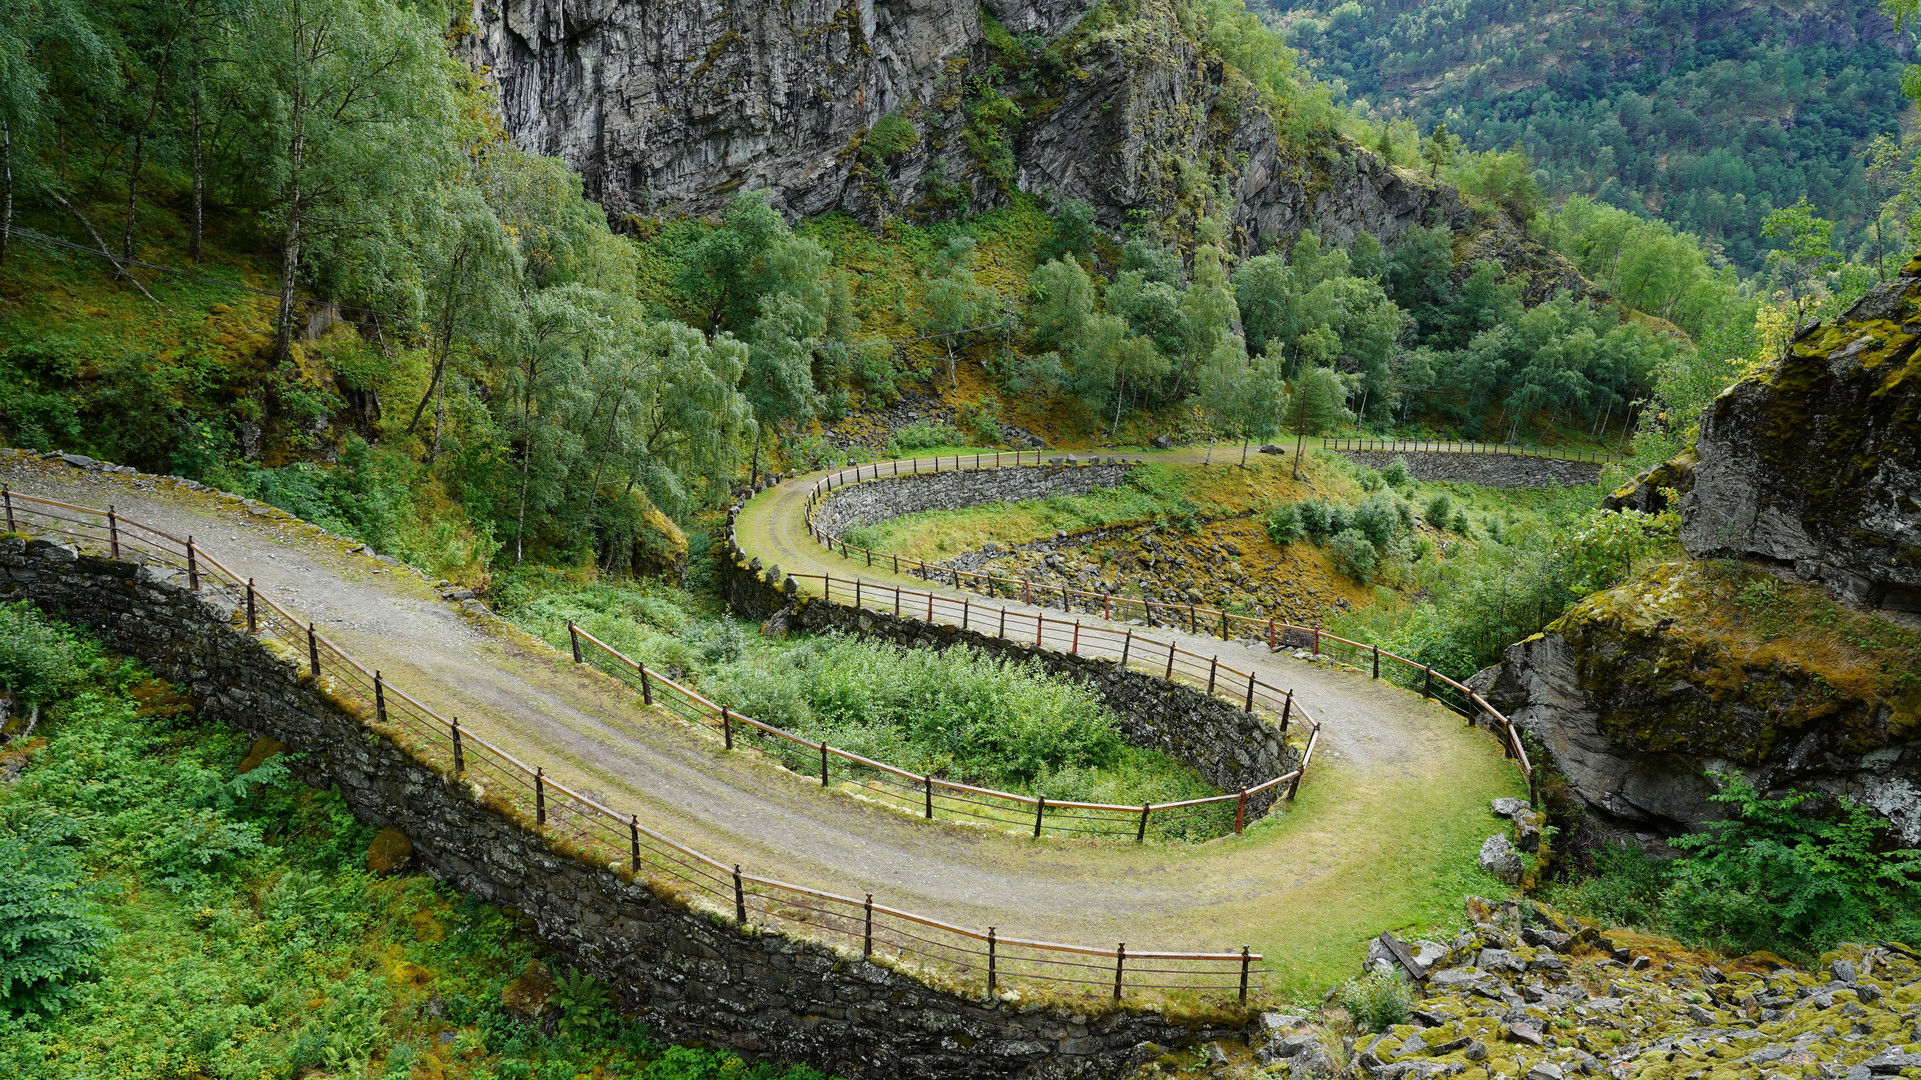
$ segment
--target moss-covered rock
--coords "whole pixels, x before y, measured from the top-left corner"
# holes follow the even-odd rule
[[[1784,563],[1862,603],[1921,612],[1921,260],[1916,260],[1838,319],[1803,330],[1780,362],[1737,383],[1711,405],[1701,421],[1693,488],[1683,501],[1683,544],[1696,556],[1748,555]]]
[[[1660,565],[1619,587],[1589,597],[1540,635],[1511,647],[1488,692],[1491,700],[1539,738],[1581,799],[1614,817],[1667,831],[1727,816],[1707,799],[1717,790],[1710,772],[1740,772],[1765,793],[1798,787],[1849,796],[1881,811],[1912,844],[1921,836],[1921,633],[1835,604],[1821,590],[1744,563],[1678,562]]]

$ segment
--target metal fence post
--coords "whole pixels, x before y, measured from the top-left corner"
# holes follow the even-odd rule
[[[537,824],[544,826],[546,819],[544,788],[544,767],[536,767],[536,778]]]
[[[1120,942],[1117,948],[1115,978],[1113,994],[1113,1000],[1120,1001],[1122,994],[1122,986],[1125,957],[1125,942]]]
[[[987,991],[990,999],[996,996],[996,927],[990,926],[987,933]]]
[[[1070,655],[1078,655],[1078,641],[1080,634],[1081,625],[1079,620],[1075,620],[1070,650]]]
[[[462,740],[457,716],[451,720],[451,736],[453,745],[454,765],[454,770],[456,777],[464,771],[464,758]]]

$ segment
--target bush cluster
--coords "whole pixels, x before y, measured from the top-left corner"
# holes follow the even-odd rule
[[[1404,566],[1415,553],[1410,541],[1414,527],[1413,507],[1390,487],[1380,485],[1357,506],[1314,500],[1282,505],[1269,512],[1265,528],[1271,541],[1283,546],[1303,537],[1327,548],[1338,570],[1359,581],[1372,580],[1388,561]]]

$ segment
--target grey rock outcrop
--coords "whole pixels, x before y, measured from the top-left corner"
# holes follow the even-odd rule
[[[1683,544],[1696,557],[1750,555],[1789,565],[1859,603],[1921,612],[1921,355],[1921,261],[1916,261],[1837,320],[1803,330],[1779,365],[1735,385],[1714,402],[1702,417],[1692,489],[1683,500]]]
[[[766,188],[774,205],[794,215],[844,210],[871,222],[912,210],[935,213],[997,205],[1011,188],[1092,202],[1103,225],[1116,230],[1137,210],[1165,222],[1190,222],[1224,189],[1230,201],[1236,248],[1261,251],[1310,228],[1335,243],[1348,243],[1364,231],[1386,240],[1415,224],[1480,229],[1503,262],[1539,264],[1529,280],[1582,284],[1572,268],[1490,214],[1467,207],[1453,188],[1391,165],[1336,134],[1318,135],[1312,147],[1281,137],[1252,85],[1186,40],[1170,8],[1145,0],[1122,32],[1082,31],[1066,45],[1066,68],[1005,132],[1013,159],[998,176],[969,141],[968,82],[1003,59],[988,41],[983,11],[1009,30],[1052,37],[1073,29],[1091,6],[1083,0],[993,0],[984,7],[917,0],[862,0],[841,6],[821,0],[669,3],[664,0],[512,0],[473,6],[459,48],[497,87],[503,124],[521,148],[562,158],[611,216],[716,212],[735,190]],[[862,149],[869,130],[891,113],[915,124],[915,143],[882,157]]]

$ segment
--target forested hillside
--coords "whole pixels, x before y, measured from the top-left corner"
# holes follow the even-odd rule
[[[1760,235],[1767,214],[1805,197],[1824,216],[1838,221],[1837,242],[1844,251],[1870,246],[1888,182],[1863,155],[1876,135],[1897,135],[1902,111],[1901,72],[1912,45],[1873,0],[1777,4],[1735,0],[1605,0],[1596,4],[1552,0],[1463,0],[1451,4],[1401,0],[1268,0],[1268,8],[1317,75],[1338,81],[1374,122],[1412,122],[1424,137],[1442,123],[1472,151],[1523,148],[1544,174],[1544,187],[1655,216],[1713,242],[1744,272],[1758,270],[1773,243]]]

